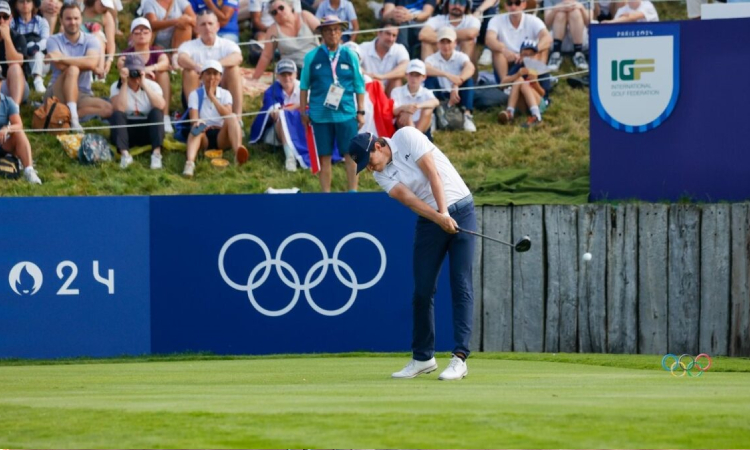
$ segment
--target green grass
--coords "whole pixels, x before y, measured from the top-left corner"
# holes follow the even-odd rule
[[[391,380],[389,374],[404,365],[407,355],[373,355],[356,354],[339,357],[329,355],[224,358],[207,355],[185,355],[37,364],[17,361],[0,363],[0,446],[16,448],[530,448],[740,448],[750,443],[750,390],[750,360],[719,357],[714,368],[700,379],[675,378],[660,369],[660,356],[516,354],[480,354],[470,360],[470,375],[461,382],[439,382],[435,373],[412,380]],[[439,364],[444,368],[448,355],[439,355]]]

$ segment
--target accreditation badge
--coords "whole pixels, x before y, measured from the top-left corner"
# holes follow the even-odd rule
[[[343,87],[337,83],[335,83],[330,85],[329,90],[325,99],[324,104],[325,107],[335,110],[337,110],[343,97],[345,91]]]

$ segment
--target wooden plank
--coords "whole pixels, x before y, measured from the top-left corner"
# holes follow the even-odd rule
[[[478,238],[475,241],[475,247],[473,265],[473,275],[472,279],[473,283],[474,303],[472,333],[469,347],[472,352],[482,350],[482,311],[483,307],[482,296],[483,292],[482,285],[482,240]],[[483,208],[479,206],[475,208],[475,212],[478,232],[483,233]]]
[[[712,355],[728,355],[729,351],[730,280],[730,262],[731,256],[730,249],[731,223],[730,206],[725,204],[704,205],[701,216],[701,244],[700,315],[699,351],[708,353]]]
[[[578,266],[577,218],[578,214],[576,206],[558,205],[544,206],[544,219],[546,248],[547,290],[545,332],[545,352],[576,352],[577,348]]]
[[[545,311],[544,288],[545,275],[544,270],[544,258],[543,207],[538,205],[515,207],[513,214],[513,243],[519,240],[524,236],[528,235],[532,241],[532,249],[524,253],[513,253],[513,351],[541,352],[544,350],[544,315]]]
[[[639,335],[638,344],[638,352],[645,354],[665,354],[667,350],[668,335],[667,331],[668,319],[667,309],[668,289],[668,229],[669,209],[667,205],[649,204],[644,204],[639,206],[638,257],[638,331]]]
[[[750,356],[750,219],[750,206],[746,203],[732,205],[731,216],[731,285],[730,356]]]
[[[578,282],[578,327],[579,351],[589,353],[593,352],[600,353],[606,352],[606,275],[607,238],[610,218],[610,205],[584,205],[579,208],[578,225],[578,234],[579,256],[587,252],[592,253],[592,261],[578,260],[579,273]]]
[[[512,293],[512,260],[511,249],[483,239],[479,239],[482,243],[482,259],[483,263],[482,284],[483,316],[482,337],[483,341],[482,348],[486,351],[512,351],[513,316]],[[511,238],[511,225],[512,207],[485,206],[483,210],[483,230],[485,234],[506,239]]]
[[[684,353],[696,354],[699,350],[700,287],[700,211],[698,207],[691,205],[672,205],[669,212],[669,256],[668,279],[668,352],[677,354]]]
[[[638,278],[638,209],[636,205],[624,205],[614,209],[610,227],[607,273],[607,344],[609,353],[637,353],[638,347],[637,311]]]

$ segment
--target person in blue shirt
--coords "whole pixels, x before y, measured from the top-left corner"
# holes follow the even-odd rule
[[[324,17],[333,15],[338,17],[342,20],[348,22],[349,28],[352,30],[350,34],[343,36],[342,40],[345,42],[356,42],[356,38],[359,30],[359,23],[354,6],[349,0],[324,0],[317,8],[316,15],[320,20]]]
[[[27,181],[32,184],[41,185],[42,182],[33,166],[31,145],[23,129],[23,124],[19,112],[19,108],[12,98],[0,93],[0,157],[4,157],[6,153],[12,154],[20,160],[24,167],[24,176]]]
[[[320,162],[319,181],[323,192],[330,192],[331,178],[331,161],[335,143],[340,153],[344,154],[349,192],[355,192],[357,188],[357,178],[356,165],[348,154],[349,144],[365,121],[364,80],[360,70],[358,57],[355,52],[341,44],[342,33],[348,25],[336,16],[328,16],[322,20],[317,30],[322,34],[324,44],[306,54],[300,82],[300,103],[301,117],[305,126],[312,125],[315,146]]]
[[[240,43],[239,36],[239,25],[238,20],[239,0],[190,0],[191,5],[197,16],[203,14],[202,10],[210,10],[216,15],[220,26],[218,36],[232,41],[236,43]]]

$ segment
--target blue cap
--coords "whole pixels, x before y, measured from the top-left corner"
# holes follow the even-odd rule
[[[376,141],[376,137],[368,132],[367,132],[356,135],[351,141],[349,148],[350,157],[354,160],[357,165],[357,173],[358,173],[365,169],[369,163],[370,156],[370,152],[374,149],[374,145]]]
[[[525,39],[521,44],[520,46],[520,50],[528,49],[532,49],[535,53],[538,52],[537,41],[529,39]]]

